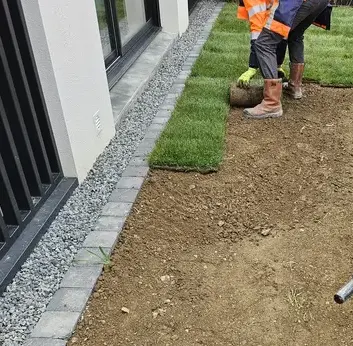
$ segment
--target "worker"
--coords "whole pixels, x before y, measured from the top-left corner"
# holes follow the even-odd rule
[[[237,18],[241,20],[245,20],[250,22],[250,29],[251,33],[250,46],[249,65],[248,70],[243,73],[237,80],[237,86],[242,87],[249,87],[251,79],[256,75],[259,68],[255,50],[255,44],[256,40],[260,34],[263,27],[266,23],[270,10],[273,5],[274,1],[268,0],[240,0],[237,13]],[[287,48],[287,40],[283,39],[277,46],[277,53],[278,77],[285,81],[285,72],[282,66],[284,61]]]
[[[288,46],[290,61],[290,78],[287,93],[295,99],[300,99],[302,96],[302,81],[304,70],[304,34],[311,24],[315,22],[320,26],[329,30],[332,7],[328,6],[329,0],[279,0],[279,3],[272,6],[270,14],[265,25],[255,43],[255,49],[260,69],[264,79],[264,98],[262,102],[255,107],[244,110],[244,116],[248,118],[259,119],[282,116],[283,112],[281,103],[282,87],[282,80],[278,78],[276,51],[278,45],[284,38],[288,38]],[[320,17],[321,23],[316,19]]]

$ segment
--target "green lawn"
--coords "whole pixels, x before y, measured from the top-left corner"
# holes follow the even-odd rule
[[[249,50],[249,31],[247,23],[236,19],[236,5],[227,3],[214,26],[211,34],[192,70],[191,76],[188,78],[184,92],[180,98],[169,122],[149,160],[151,167],[161,167],[190,170],[209,171],[217,170],[223,158],[226,120],[229,109],[228,101],[229,84],[247,69]],[[335,8],[333,12],[332,31],[328,32],[315,27],[309,29],[305,37],[306,49],[306,66],[305,77],[323,84],[353,85],[353,27],[351,23],[353,16],[353,8]]]

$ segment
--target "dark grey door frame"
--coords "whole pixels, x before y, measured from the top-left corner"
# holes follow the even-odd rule
[[[105,4],[106,13],[109,14],[107,20],[108,28],[110,35],[110,43],[113,51],[106,57],[105,62],[107,71],[107,75],[110,88],[116,83],[136,59],[142,50],[144,50],[154,36],[160,29],[159,2],[158,0],[144,0],[147,22],[125,45],[122,45],[117,15],[115,0],[104,0]]]

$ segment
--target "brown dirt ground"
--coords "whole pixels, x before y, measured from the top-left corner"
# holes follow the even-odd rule
[[[223,166],[218,173],[208,175],[175,173],[159,171],[152,172],[141,193],[112,258],[113,266],[101,278],[83,319],[69,345],[96,346],[141,345],[168,345],[189,346],[193,345],[302,346],[322,346],[353,345],[353,300],[341,306],[333,303],[333,294],[353,274],[353,90],[319,88],[308,85],[303,102],[285,101],[285,118],[263,121],[244,121],[239,110],[233,111],[228,121],[227,148]],[[130,313],[122,313],[122,307],[128,308]]]

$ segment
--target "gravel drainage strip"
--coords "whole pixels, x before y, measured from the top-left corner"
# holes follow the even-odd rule
[[[203,0],[191,16],[189,30],[176,41],[142,94],[120,124],[117,134],[99,158],[85,181],[74,193],[0,299],[0,343],[4,346],[26,345],[37,346],[63,346],[71,335],[85,307],[86,303],[101,272],[103,263],[114,247],[120,232],[148,172],[147,157],[168,120],[175,105],[177,98],[183,90],[186,79],[211,30],[212,26],[223,6],[215,0]]]

